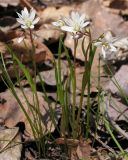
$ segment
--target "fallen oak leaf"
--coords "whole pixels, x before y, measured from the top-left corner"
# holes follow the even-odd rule
[[[11,43],[12,49],[16,54],[19,58],[20,60],[21,58],[23,63],[27,63],[31,61],[32,61],[32,48],[30,39],[24,39],[24,43],[23,40],[21,43],[17,43],[17,40],[19,39],[16,38],[12,40],[12,45]],[[47,61],[53,61],[53,55],[51,51],[49,50],[47,46],[39,41],[35,40],[34,42],[35,46],[35,51],[34,58],[36,63],[41,63]],[[25,45],[26,43],[27,47],[26,49]]]
[[[21,135],[19,131],[19,128],[17,127],[13,128],[4,128],[0,129],[0,159],[3,160],[7,159],[8,160],[20,160],[21,158],[21,152],[22,148],[21,139]]]
[[[0,104],[0,116],[4,121],[6,126],[10,128],[14,127],[15,126],[19,123],[21,122],[24,123],[25,127],[25,132],[27,132],[29,136],[30,137],[25,137],[27,141],[28,140],[32,140],[34,139],[32,130],[31,129],[30,125],[24,113],[18,103],[14,96],[12,94],[10,90],[6,90],[5,92],[0,93],[0,97],[5,100],[4,104]],[[39,102],[40,111],[42,122],[41,120],[42,132],[42,136],[50,132],[53,132],[55,128],[55,126],[52,120],[50,112],[49,105],[45,100],[43,97],[43,95],[41,92],[37,92],[37,94]],[[16,93],[24,107],[26,111],[31,119],[33,123],[33,125],[35,124],[35,120],[31,111],[31,109],[30,107],[34,106],[33,98],[33,94],[31,90],[31,89],[26,88],[25,90],[24,88],[24,92],[30,105],[29,107],[20,89],[16,88],[14,88]],[[60,117],[61,112],[61,108],[57,105],[54,104],[56,103],[51,103],[50,106],[52,108],[52,112],[56,113],[54,117],[55,119],[56,124],[57,122]]]
[[[86,141],[82,140],[81,139],[77,147],[76,151],[77,155],[79,158],[80,159],[84,159],[89,157],[91,153],[91,151],[90,140]]]
[[[12,0],[14,1],[6,0],[2,1],[4,0],[0,0],[0,6],[4,7],[8,7],[8,5],[13,6],[18,6],[20,2],[20,0]]]

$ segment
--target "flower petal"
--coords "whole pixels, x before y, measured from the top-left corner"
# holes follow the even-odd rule
[[[96,42],[95,41],[94,46],[98,47],[102,45],[102,42]]]
[[[71,14],[71,19],[74,21],[78,22],[80,19],[79,13],[77,12],[72,11]]]
[[[21,25],[21,28],[25,29],[29,28],[25,25]]]
[[[19,17],[19,18],[23,19],[22,15],[17,12],[16,12]]]
[[[41,19],[38,17],[34,20],[33,20],[32,24],[35,25],[37,23],[39,23],[37,22]]]
[[[74,32],[73,27],[66,26],[63,26],[60,28],[64,31],[70,32]]]
[[[73,25],[73,21],[69,18],[65,17],[64,16],[62,20],[67,24],[65,25],[72,26]]]
[[[84,23],[85,19],[85,14],[82,14],[80,18],[80,21],[83,21]]]
[[[21,13],[23,17],[24,18],[28,18],[29,16],[29,14],[27,8],[25,6],[24,10],[21,11]]]
[[[52,22],[53,25],[58,27],[59,26],[58,22]]]
[[[20,18],[16,18],[17,22],[19,22],[21,24],[25,25],[25,22]]]
[[[82,28],[83,28],[89,25],[91,23],[89,21],[85,21],[87,22],[83,23]]]
[[[113,52],[117,52],[117,48],[111,44],[110,45],[110,50]]]
[[[33,29],[34,27],[34,25],[31,25],[30,28]]]
[[[30,19],[32,21],[33,21],[35,17],[36,11],[32,8],[30,12],[29,20]]]
[[[56,21],[58,22],[52,22],[53,25],[57,27],[62,27],[64,24],[65,23],[61,20]]]
[[[102,53],[104,60],[106,58],[107,50],[106,52],[105,47],[102,46]]]

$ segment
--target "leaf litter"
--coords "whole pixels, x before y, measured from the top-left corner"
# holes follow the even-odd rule
[[[32,72],[31,63],[31,56],[25,53],[25,48],[23,42],[18,44],[17,41],[18,37],[24,34],[19,28],[15,20],[16,15],[13,14],[9,15],[10,12],[18,11],[23,6],[36,8],[38,15],[41,19],[41,22],[37,25],[35,33],[36,54],[34,58],[40,73],[43,78],[44,83],[47,83],[46,90],[50,97],[53,95],[51,102],[53,109],[55,109],[57,125],[59,124],[61,113],[60,106],[55,107],[56,88],[50,86],[56,86],[53,65],[47,66],[47,61],[52,63],[55,56],[50,49],[50,45],[54,45],[56,48],[60,35],[60,31],[56,31],[54,27],[50,24],[61,17],[69,14],[72,10],[76,10],[86,14],[90,18],[92,25],[91,29],[93,38],[109,29],[112,30],[113,34],[121,36],[121,39],[115,42],[115,43],[119,50],[119,56],[110,59],[108,64],[111,64],[114,69],[115,76],[122,87],[123,92],[127,95],[127,76],[126,76],[128,48],[127,46],[128,24],[127,20],[123,16],[128,17],[127,8],[127,1],[121,1],[121,3],[114,0],[102,0],[96,1],[92,0],[81,2],[65,0],[58,1],[56,0],[47,0],[43,1],[37,0],[33,1],[29,0],[20,1],[16,0],[12,2],[7,0],[3,2],[0,2],[0,5],[4,11],[5,16],[0,16],[0,50],[3,55],[6,62],[11,78],[15,79],[16,77],[13,70],[12,57],[7,51],[6,44],[9,44],[22,61]],[[14,159],[38,159],[36,150],[31,143],[35,144],[30,127],[24,115],[14,97],[11,95],[9,90],[0,93],[0,117],[4,122],[4,127],[2,123],[0,129],[1,137],[7,133],[7,138],[9,134],[12,136],[8,142],[14,143],[15,139],[14,135],[19,135],[18,142],[22,144],[21,135],[27,146],[23,145],[23,150],[21,144],[15,146],[10,149],[6,150],[0,154],[1,160],[12,158]],[[105,160],[120,159],[115,157],[110,153],[117,153],[118,150],[104,127],[102,120],[101,123],[98,127],[97,135],[90,133],[91,137],[95,137],[95,142],[92,148],[92,143],[84,139],[75,143],[75,141],[71,139],[67,139],[67,145],[77,145],[69,150],[71,154],[72,160],[79,160],[83,158],[90,159]],[[112,125],[114,133],[122,144],[127,140],[127,106],[119,92],[114,86],[108,75],[103,68],[105,62],[101,62],[101,86],[108,92],[110,92],[111,100],[106,98],[105,102],[107,114],[104,115]],[[42,90],[39,86],[38,96],[43,118],[42,123],[45,137],[50,131],[56,140],[59,138],[56,128],[50,119],[49,108],[47,103],[43,97]],[[48,146],[47,155],[47,159],[52,159],[65,160],[70,158],[67,155],[63,153],[64,149],[63,143],[64,139],[60,139],[61,143],[57,141],[55,145],[51,140],[46,140],[46,146]],[[97,88],[95,87],[97,83],[96,79],[98,71],[98,56],[96,54],[93,66],[92,76],[93,78],[91,91],[92,99],[92,108],[97,107]],[[78,102],[80,92],[82,77],[82,72],[84,57],[78,46],[76,55],[77,61],[77,90],[78,88],[77,96]],[[71,56],[73,59],[73,45],[68,33],[65,38],[65,43],[71,52]],[[32,92],[28,87],[26,82],[23,86],[31,105],[33,105],[32,98]],[[69,66],[65,65],[65,57],[63,57],[64,66],[62,68],[64,75],[64,83],[68,73]],[[95,123],[96,116],[92,113],[91,131],[95,130]],[[17,93],[20,97],[23,104],[26,106],[26,103],[22,95],[20,90],[16,88]],[[25,127],[24,132],[18,131],[20,130],[15,127],[22,122]],[[25,42],[29,48],[28,51],[31,51],[31,46],[29,38],[25,36]],[[86,111],[84,108],[80,119],[84,121]],[[86,104],[86,91],[84,94],[84,104]],[[18,153],[13,157],[9,153],[11,152]],[[128,145],[124,145],[124,151],[128,149]],[[1,89],[3,84],[0,78]],[[37,77],[37,84],[40,85]],[[21,157],[21,152],[25,154]],[[88,40],[84,41],[86,46],[86,44]],[[2,72],[0,72],[0,76],[2,76]],[[20,129],[22,126],[18,125]],[[5,144],[3,145],[7,146],[9,145]],[[104,87],[106,84],[107,88]],[[8,13],[9,6],[10,9]],[[72,93],[70,93],[71,97]],[[0,149],[2,149],[1,145]]]

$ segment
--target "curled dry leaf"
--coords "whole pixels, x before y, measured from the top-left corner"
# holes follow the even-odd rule
[[[1,18],[0,19],[0,30],[4,32],[5,33],[10,32],[10,30],[11,30],[19,26],[19,25],[16,20],[16,19],[10,16],[5,16]]]
[[[15,98],[9,90],[6,91],[1,93],[0,94],[1,99],[5,100],[5,102],[4,104],[0,104],[0,117],[5,121],[5,125],[8,127],[13,127],[19,123],[19,122],[23,122],[25,125],[25,131],[28,133],[29,137],[27,138],[33,139],[33,136],[31,128],[29,123],[26,117],[18,103]],[[50,116],[50,111],[48,103],[44,100],[42,93],[38,92],[37,92],[39,103],[40,111],[42,119],[42,124],[41,122],[42,127],[43,137],[46,133],[50,132],[53,132],[55,128],[55,127]],[[24,107],[26,111],[31,119],[33,123],[35,123],[32,114],[30,107],[34,106],[33,97],[33,95],[30,89],[24,89],[25,94],[30,104],[29,108],[26,101],[20,89],[16,88],[15,89],[16,93]],[[59,106],[58,106],[53,103],[51,103],[51,107],[53,110],[55,114],[55,122],[57,123],[61,113]]]
[[[117,0],[119,1],[115,0],[100,0],[102,4],[106,7],[109,7],[111,9],[118,9],[119,11],[124,10],[128,8],[128,1],[126,0]]]
[[[18,6],[20,2],[20,0],[12,0],[14,1],[6,0],[2,1],[4,0],[0,0],[0,6],[4,7],[8,7],[8,5],[13,6]]]
[[[54,7],[48,7],[43,11],[38,12],[40,17],[41,17],[43,22],[46,23],[50,23],[57,20],[58,19],[62,16],[68,16],[69,12],[72,10],[74,10],[74,7],[72,6],[62,6],[61,8],[57,9]]]
[[[80,8],[81,12],[85,13],[85,12],[91,17],[92,23],[92,33],[94,38],[96,38],[100,35],[108,30],[112,30],[113,31],[115,35],[122,36],[126,36],[127,33],[128,35],[128,22],[123,20],[124,19],[120,16],[116,14],[110,13],[107,8],[103,8],[98,1],[90,0],[88,1],[83,3]]]
[[[67,4],[69,4],[69,0],[40,0],[41,3],[49,6],[57,6]]]
[[[6,128],[0,129],[0,160],[20,160],[21,158],[21,153],[22,147],[21,140],[21,136],[19,132],[19,128],[18,129],[17,127],[8,129]]]
[[[76,151],[77,155],[79,158],[80,159],[84,159],[87,158],[85,159],[89,158],[89,157],[91,153],[91,147],[88,141],[80,141]]]
[[[28,63],[32,61],[32,47],[29,39],[25,39],[23,43],[23,40],[21,43],[17,43],[17,38],[16,38],[12,41],[11,45],[12,50],[21,61],[23,63]],[[52,62],[53,60],[53,55],[51,51],[49,50],[47,46],[42,43],[38,41],[35,41],[36,52],[34,56],[35,60],[37,64],[41,64],[45,62]],[[8,72],[11,78],[15,78],[15,72],[13,64],[12,56],[11,55],[8,51],[6,45],[6,44],[1,42],[0,45],[0,50],[3,55],[7,69]],[[17,66],[16,65],[18,72],[22,74],[22,73],[19,67]],[[33,74],[33,72],[31,68],[29,68],[31,73]],[[27,44],[27,48],[25,47],[24,42]],[[1,70],[0,74],[3,72]],[[0,75],[0,80],[1,80],[1,76]]]
[[[121,120],[128,122],[128,110],[127,105],[123,104],[123,103],[120,98],[116,98],[112,97],[111,98],[107,97],[106,96],[103,103],[102,101],[103,105],[102,104],[100,108],[101,112],[101,113],[106,112],[104,113],[107,117],[108,119],[108,117],[113,121],[123,121]]]
[[[49,70],[45,70],[41,72],[40,71],[40,75],[43,81],[48,85],[52,86],[56,86],[55,70],[55,69],[56,68],[54,68]],[[61,64],[61,77],[63,82],[65,76],[67,75],[68,71],[68,63],[67,65],[66,61],[62,61]],[[39,83],[40,81],[39,77],[37,75],[37,81],[35,82]]]
[[[31,58],[32,52],[32,48],[30,39],[24,39],[24,43],[23,40],[21,43],[17,43],[17,39],[18,38],[12,40],[12,49],[17,55],[21,60],[22,58],[22,62],[25,63],[32,61],[32,56]],[[46,45],[42,43],[39,41],[35,40],[34,43],[36,49],[34,57],[36,62],[37,63],[41,63],[47,61],[53,61],[53,55]],[[25,45],[26,43],[27,47],[26,49]]]
[[[56,141],[57,144],[61,144],[62,145],[66,144],[68,146],[68,150],[71,156],[71,160],[77,160],[87,158],[90,156],[91,150],[90,142],[89,141],[85,141],[81,140],[80,141],[76,139],[71,139],[57,138]]]
[[[111,81],[107,84],[105,89],[111,91],[111,93],[117,95],[121,97],[123,97],[123,95],[124,94],[126,96],[128,96],[128,74],[126,74],[128,71],[128,67],[127,65],[123,65],[119,70],[113,77]],[[114,84],[115,82],[120,88],[120,89]],[[122,95],[122,91],[123,93]]]
[[[54,27],[50,24],[45,24],[41,26],[39,30],[35,32],[36,36],[43,42],[46,41],[50,44],[57,41],[59,39],[60,35],[60,31],[53,28]]]

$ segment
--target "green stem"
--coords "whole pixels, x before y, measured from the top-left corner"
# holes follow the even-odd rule
[[[87,55],[90,47],[90,43],[89,42],[85,55],[85,71],[83,75],[82,82],[82,89],[80,99],[79,107],[77,117],[77,121],[76,126],[77,124],[77,130],[79,130],[80,115],[81,113],[83,100],[85,88],[87,84],[88,80],[87,78],[88,66]],[[84,50],[84,49],[85,48],[81,49]]]
[[[76,51],[78,43],[78,39],[74,39],[74,70],[73,77],[71,78],[73,78],[72,82],[73,90],[73,110],[72,114],[73,122],[73,138],[75,138],[76,134],[76,129],[75,131],[76,125],[75,120],[75,116],[76,102]]]
[[[35,90],[33,94],[33,100],[34,104],[37,109],[37,116],[36,114],[37,118],[36,120],[38,121],[38,126],[37,127],[39,131],[37,137],[38,139],[42,137],[40,136],[43,136],[42,127],[42,121],[40,109],[38,95],[37,96],[36,81],[36,72],[37,74],[36,66],[36,62],[34,56],[35,58],[35,47],[33,38],[32,34],[32,30],[30,28],[29,30],[30,34],[30,38],[32,46],[32,60],[34,72],[34,78]],[[40,153],[40,147],[43,149],[44,148],[41,142],[39,140],[39,145],[38,147],[39,151],[39,155]]]
[[[96,126],[95,131],[94,138],[92,146],[94,145],[97,133],[99,120],[100,116],[100,104],[101,96],[100,98],[101,92],[100,79],[100,56],[98,59],[98,106],[96,116]]]

